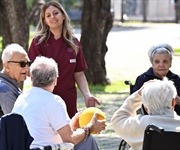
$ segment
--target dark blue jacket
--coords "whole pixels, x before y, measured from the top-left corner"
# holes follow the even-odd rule
[[[0,150],[29,150],[30,148],[30,144],[32,143],[33,139],[29,133],[28,129],[27,128],[26,124],[22,116],[17,114],[13,114],[15,113],[11,114],[8,114],[1,117],[0,122]]]
[[[134,92],[140,89],[140,88],[144,83],[145,82],[150,80],[157,79],[161,80],[162,79],[154,75],[153,70],[153,69],[151,66],[147,71],[137,77],[133,88],[133,92]],[[177,90],[177,93],[179,97],[180,95],[180,79],[178,75],[173,73],[170,71],[169,71],[166,77],[170,80],[172,80],[174,83]],[[175,111],[176,111],[179,116],[180,114],[180,106],[175,105],[177,106],[175,106]]]

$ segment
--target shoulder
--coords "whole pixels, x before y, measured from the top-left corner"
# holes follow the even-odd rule
[[[153,73],[151,66],[148,70],[142,73],[137,77],[140,77],[148,74],[152,74],[152,71]]]
[[[155,78],[155,76],[153,72],[153,68],[151,66],[147,71],[138,76],[138,78],[141,78],[149,80]]]
[[[1,92],[4,91],[8,91],[6,92],[10,91],[9,85],[5,83],[0,81],[0,90]]]
[[[178,75],[170,70],[169,70],[168,74],[169,72],[169,74],[174,76],[178,76]]]
[[[1,93],[2,91],[6,92],[10,91],[10,85],[11,85],[8,81],[3,78],[0,77],[0,89]]]
[[[145,72],[143,73],[136,77],[138,78],[135,80],[145,80],[147,77],[147,72]]]
[[[73,37],[73,42],[78,46],[80,46],[80,41],[75,37]]]
[[[180,80],[180,77],[176,74],[172,72],[171,73],[170,69],[167,75],[167,76],[169,79],[173,79]]]
[[[35,36],[32,40],[31,44],[37,44],[39,42],[40,38],[38,35],[36,38]]]
[[[54,97],[55,103],[58,103],[62,105],[65,105],[65,103],[63,99],[58,95],[52,93],[53,97]]]
[[[34,37],[33,40],[37,42],[40,40],[40,36],[36,36],[38,37]]]
[[[77,37],[74,36],[73,39],[75,43],[76,41],[79,42],[79,39],[78,41]]]
[[[38,88],[36,89],[34,88],[32,93],[30,94],[35,93],[40,93],[42,98],[43,99],[45,100],[42,100],[48,102],[46,103],[51,103],[51,105],[59,107],[58,105],[65,105],[65,103],[63,99],[58,95],[54,94],[50,92],[48,92],[44,90],[39,88],[38,90]]]

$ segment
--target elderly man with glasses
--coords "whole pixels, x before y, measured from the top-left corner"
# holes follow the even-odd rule
[[[18,96],[20,95],[22,91],[21,90],[18,86],[18,83],[25,80],[29,72],[30,61],[28,56],[25,50],[18,44],[15,43],[7,45],[3,51],[2,55],[3,69],[0,73],[0,105],[2,110],[1,111],[1,115],[5,114],[10,113]]]

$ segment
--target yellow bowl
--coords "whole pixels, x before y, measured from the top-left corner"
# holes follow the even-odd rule
[[[91,120],[95,112],[97,112],[98,113],[97,120],[102,120],[106,119],[105,115],[99,108],[93,107],[88,107],[90,108],[86,108],[81,114],[79,118],[79,123],[80,127],[86,126]],[[92,132],[92,134],[95,134],[95,132]]]

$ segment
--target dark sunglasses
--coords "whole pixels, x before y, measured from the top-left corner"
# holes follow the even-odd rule
[[[26,66],[26,65],[30,66],[32,62],[26,61],[28,62],[23,61],[17,62],[19,61],[8,61],[8,63],[19,63],[21,68],[27,67]]]

